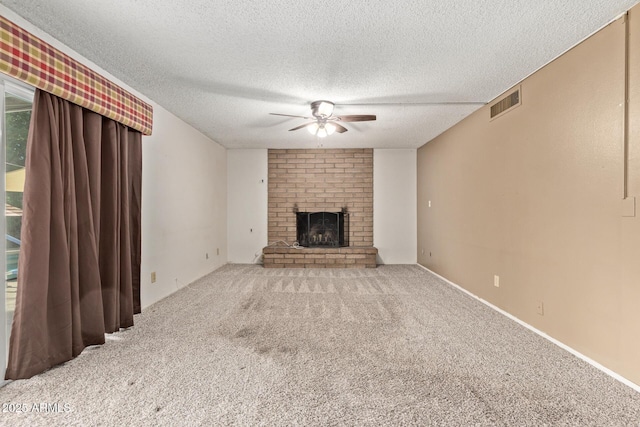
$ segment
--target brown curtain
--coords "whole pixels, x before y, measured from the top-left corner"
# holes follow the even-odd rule
[[[123,125],[43,91],[36,90],[27,148],[26,179],[23,204],[22,245],[19,259],[17,300],[11,335],[6,379],[28,378],[78,355],[86,346],[105,343],[104,335],[133,325],[133,314],[140,311],[140,288],[141,134]]]

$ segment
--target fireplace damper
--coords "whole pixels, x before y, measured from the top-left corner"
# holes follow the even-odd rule
[[[317,212],[313,213],[307,212],[296,212],[297,226],[297,241],[300,246],[309,247],[341,247],[348,246],[348,234],[344,232],[348,226],[348,220],[345,222],[345,212]]]

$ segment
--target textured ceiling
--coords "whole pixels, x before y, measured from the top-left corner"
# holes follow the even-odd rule
[[[293,0],[141,0],[99,2],[83,0],[0,0],[3,5],[116,76],[227,148],[264,148],[335,147],[417,148],[632,7],[639,0],[476,0],[472,1],[424,0],[372,1],[368,0],[333,0],[301,2]],[[309,116],[309,102],[324,98],[337,103],[335,114],[377,114],[378,121],[344,124],[350,131],[319,140],[304,130],[293,132],[287,130],[306,122],[300,119],[271,116],[269,112]]]

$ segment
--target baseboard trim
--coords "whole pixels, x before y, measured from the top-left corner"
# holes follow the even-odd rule
[[[475,299],[512,320],[516,322],[535,333],[593,366],[618,381],[628,386],[640,394],[640,386],[583,354],[558,340],[550,336],[529,324],[489,302],[483,299],[446,278],[434,272],[428,268],[418,263],[417,265],[437,277]]]

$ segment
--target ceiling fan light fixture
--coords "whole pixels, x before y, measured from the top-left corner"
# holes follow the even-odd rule
[[[308,132],[313,135],[322,138],[326,137],[332,134],[336,131],[336,127],[334,124],[330,123],[315,122],[307,126]]]
[[[334,124],[330,123],[326,123],[324,124],[324,128],[326,131],[327,135],[331,135],[336,131],[336,127]]]
[[[316,136],[320,138],[324,138],[329,135],[324,127],[319,127],[317,132],[316,135]]]
[[[318,123],[313,123],[309,125],[306,128],[310,134],[315,135],[317,134],[319,127]]]

